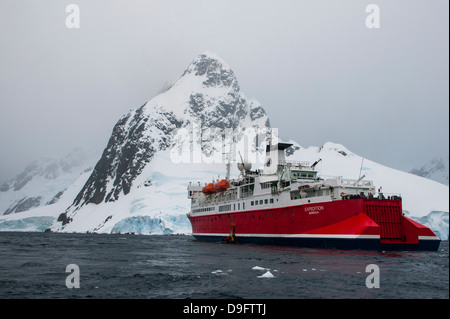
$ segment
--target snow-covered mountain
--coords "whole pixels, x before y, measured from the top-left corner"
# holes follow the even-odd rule
[[[449,156],[445,157],[436,157],[432,159],[423,165],[417,168],[411,169],[410,173],[430,179],[437,181],[448,186],[449,184]]]
[[[165,92],[122,117],[115,126],[107,146],[89,178],[72,204],[59,218],[63,223],[54,227],[56,231],[80,230],[79,223],[85,225],[86,218],[80,218],[82,211],[88,211],[93,207],[88,204],[97,204],[96,210],[110,210],[117,201],[123,202],[122,198],[131,192],[135,194],[137,189],[141,184],[136,180],[159,153],[172,148],[179,148],[181,153],[188,142],[173,138],[180,136],[176,134],[183,128],[187,135],[196,136],[194,143],[202,146],[201,153],[208,156],[222,151],[222,143],[216,143],[225,132],[234,138],[236,142],[242,138],[245,130],[269,126],[269,120],[262,107],[256,101],[248,100],[242,92],[231,68],[220,58],[210,53],[203,53],[192,62],[178,81]],[[103,228],[104,222],[86,230],[97,231]],[[159,196],[151,197],[150,193],[144,194],[154,202]],[[151,172],[159,171],[161,167],[155,167]],[[105,218],[113,219],[113,215],[109,215]]]
[[[12,214],[4,215],[0,215],[0,231],[34,231],[43,232],[54,224],[57,220],[59,214],[69,206],[93,170],[89,168],[77,175],[68,183],[64,183],[64,185],[57,183],[53,185],[58,185],[57,189],[63,187],[64,191],[55,202],[33,208],[29,210]],[[46,181],[51,185],[51,181]]]
[[[33,209],[27,212],[0,216],[0,229],[33,229],[42,230],[43,226],[37,218],[43,219],[51,231],[68,232],[131,233],[149,234],[189,233],[191,228],[185,214],[190,210],[186,187],[190,183],[206,183],[225,175],[226,159],[223,153],[231,152],[234,160],[239,156],[252,156],[247,151],[253,148],[256,152],[261,150],[264,129],[270,127],[269,119],[261,105],[257,101],[249,99],[244,95],[231,68],[216,55],[207,52],[198,56],[172,86],[140,107],[124,115],[114,127],[108,143],[93,170],[83,175],[69,187],[72,198],[67,190],[56,204]],[[443,239],[448,238],[448,207],[449,191],[448,186],[411,174],[392,169],[364,158],[362,172],[386,193],[402,193],[404,210],[414,218],[430,217],[429,221],[438,226]],[[321,157],[322,161],[316,167],[321,175],[344,176],[348,178],[358,178],[361,168],[362,158],[339,144],[327,143],[320,147],[304,148],[294,141],[289,141],[295,145],[287,151],[288,159],[314,162]],[[231,177],[239,175],[236,166],[231,165]],[[239,153],[230,149],[230,145],[242,145]]]
[[[72,185],[79,175],[88,170],[92,170],[94,159],[80,148],[76,148],[65,156],[57,159],[51,158],[41,158],[30,163],[20,174],[1,185],[0,186],[0,215],[7,215],[26,211],[33,208],[53,204],[59,200],[69,186]]]

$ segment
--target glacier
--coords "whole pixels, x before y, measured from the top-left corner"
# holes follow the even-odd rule
[[[186,215],[164,215],[160,217],[140,216],[127,217],[115,224],[111,231],[112,234],[121,233],[121,234],[128,233],[144,235],[158,235],[181,234],[186,234],[190,232],[190,223]]]
[[[4,220],[0,220],[0,231],[24,231],[43,232],[55,222],[55,218],[51,216],[37,216],[33,217],[29,217],[20,219]]]

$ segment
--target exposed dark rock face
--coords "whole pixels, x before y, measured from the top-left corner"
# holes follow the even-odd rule
[[[56,203],[64,193],[65,190],[63,190],[59,192],[52,198],[53,199],[49,201],[45,204],[47,205],[50,205]]]
[[[38,196],[40,197],[25,197],[21,199],[16,202],[9,208],[4,212],[4,216],[12,213],[17,213],[29,210],[31,208],[40,206],[42,197]]]
[[[103,152],[102,156],[96,165],[91,175],[82,189],[75,199],[73,205],[82,205],[90,203],[98,204],[102,202],[114,201],[118,199],[120,193],[128,194],[133,181],[142,171],[146,164],[150,162],[156,151],[166,149],[170,144],[170,133],[176,128],[180,127],[181,123],[170,113],[161,114],[161,118],[157,119],[151,118],[144,112],[145,104],[136,110],[122,117],[115,125],[107,146]],[[156,131],[163,137],[160,141],[150,138],[148,132]],[[113,181],[112,186],[107,183],[112,179]]]
[[[437,157],[432,159],[428,162],[420,167],[410,170],[410,173],[423,177],[431,179],[449,186],[449,161],[448,157],[444,158],[445,157]]]

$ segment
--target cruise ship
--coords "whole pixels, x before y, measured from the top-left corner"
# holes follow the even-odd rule
[[[228,162],[227,178],[204,185],[197,183],[190,183],[188,187],[188,197],[191,201],[191,210],[187,215],[192,225],[192,234],[197,240],[245,244],[280,245],[336,249],[395,250],[437,250],[441,240],[428,228],[405,216],[402,210],[402,198],[400,194],[385,194],[369,180],[365,180],[363,175],[358,180],[339,177],[321,178],[315,168],[320,159],[312,164],[305,162],[291,162],[285,160],[285,151],[293,144],[281,143],[272,144],[269,140],[266,149],[264,169],[251,170],[251,164],[241,161],[238,165],[240,172],[239,178],[233,179],[229,178],[230,167]]]

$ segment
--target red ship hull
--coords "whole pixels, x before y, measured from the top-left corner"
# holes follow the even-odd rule
[[[302,205],[264,209],[189,216],[195,238],[206,241],[221,241],[234,231],[237,241],[244,244],[260,244],[343,249],[398,250],[438,250],[440,239],[428,228],[404,216],[402,212],[401,200],[357,198]]]

